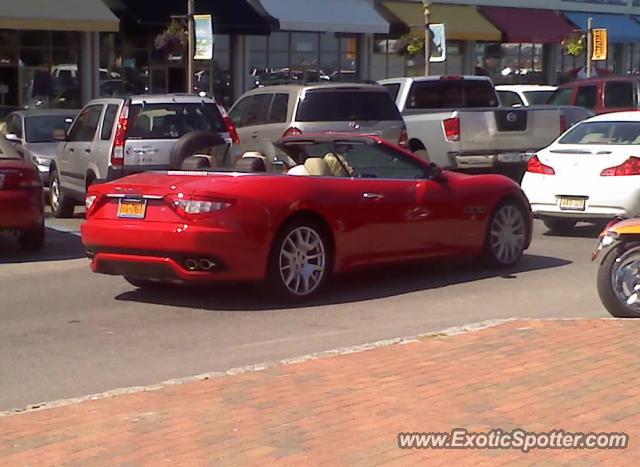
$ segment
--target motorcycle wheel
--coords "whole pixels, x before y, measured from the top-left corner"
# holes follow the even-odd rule
[[[598,294],[604,306],[612,316],[620,318],[640,318],[640,243],[633,243],[620,246],[609,251],[598,268],[597,281]]]

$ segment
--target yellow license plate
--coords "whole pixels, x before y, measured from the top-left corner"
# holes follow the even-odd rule
[[[145,217],[146,209],[146,200],[142,200],[120,199],[118,204],[117,217],[122,218],[142,219]]]
[[[584,211],[586,204],[586,198],[578,197],[561,197],[560,199],[559,206],[561,210],[571,210]]]

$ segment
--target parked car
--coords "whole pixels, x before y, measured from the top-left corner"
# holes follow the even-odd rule
[[[271,291],[292,298],[308,298],[318,291],[330,275],[381,263],[449,256],[477,256],[498,267],[510,266],[517,262],[530,243],[532,219],[527,201],[517,183],[498,175],[469,176],[441,170],[404,149],[374,136],[355,136],[349,133],[286,137],[275,144],[293,163],[303,167],[308,176],[284,174],[281,166],[257,154],[241,158],[235,169],[252,173],[240,176],[232,172],[142,173],[108,183],[91,186],[86,200],[87,220],[82,226],[82,237],[94,272],[123,276],[136,287],[156,286],[164,282],[267,281]]]
[[[94,100],[84,107],[67,133],[57,135],[63,141],[58,147],[51,169],[50,197],[53,214],[57,217],[68,217],[73,215],[75,205],[83,203],[87,187],[94,183],[115,179],[133,173],[149,170],[180,169],[185,159],[193,155],[200,154],[216,157],[223,157],[231,143],[238,143],[238,137],[232,122],[223,109],[213,99],[194,95],[144,95],[121,98],[106,98]]]
[[[43,247],[45,237],[43,191],[42,185],[37,167],[29,160],[24,160],[4,137],[0,136],[0,233],[8,232],[17,236],[21,247],[26,250],[37,250]]]
[[[557,86],[541,85],[497,85],[496,90],[499,98],[502,105],[512,107],[526,107],[534,105],[541,105],[546,104],[553,93],[557,88]]]
[[[490,79],[482,76],[427,76],[429,77],[388,79],[378,82],[386,87],[403,115],[407,127],[410,149],[445,168],[466,171],[504,172],[519,181],[526,167],[527,153],[547,145],[563,131],[563,122],[559,110],[554,108],[518,109],[500,107],[498,96]]]
[[[544,221],[545,225],[552,231],[570,230],[578,221],[604,222],[617,216],[631,217],[640,215],[640,157],[636,156],[640,137],[640,115],[636,112],[622,112],[596,116],[579,123],[546,148],[530,159],[522,184],[523,189],[530,200],[533,212]]]
[[[629,110],[639,110],[639,79],[635,77],[601,77],[575,81],[559,86],[549,100],[549,104],[556,105],[571,105],[583,107],[591,110],[597,114]]]
[[[49,172],[51,161],[53,160],[58,143],[53,136],[54,130],[67,130],[80,110],[46,109],[41,110],[24,110],[11,113],[7,118],[4,133],[7,140],[12,143],[17,151],[25,160],[32,161],[37,165],[42,182],[45,187],[49,187]]]
[[[406,136],[405,126],[401,116],[384,87],[374,85],[332,84],[311,84],[309,85],[288,85],[264,87],[252,90],[242,95],[230,110],[230,116],[244,145],[263,140],[274,142],[283,136],[331,131],[374,134],[395,143],[403,143]]]

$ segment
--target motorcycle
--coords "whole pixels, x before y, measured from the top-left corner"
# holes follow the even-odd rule
[[[599,296],[604,306],[612,316],[622,318],[640,318],[640,219],[624,219],[618,218],[609,223],[600,235],[598,246],[591,257],[593,262],[603,254],[597,275],[597,288]]]

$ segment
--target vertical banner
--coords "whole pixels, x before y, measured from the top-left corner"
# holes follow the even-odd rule
[[[445,26],[444,24],[429,24],[429,36],[431,41],[430,48],[430,62],[442,62],[446,61],[446,49]]]
[[[608,40],[607,29],[593,29],[592,32],[593,47],[592,60],[595,61],[602,61],[607,60],[608,46]]]
[[[212,23],[212,19],[211,15],[194,15],[195,31],[195,47],[194,60],[211,60],[213,57],[213,47],[214,43]]]

